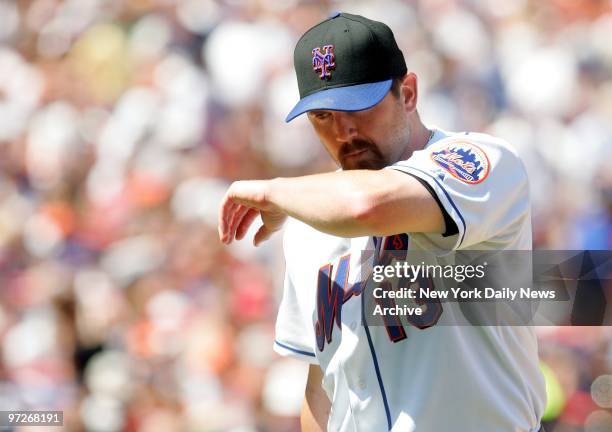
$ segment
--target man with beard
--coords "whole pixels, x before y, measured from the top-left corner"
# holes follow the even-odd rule
[[[417,78],[407,67],[390,29],[385,24],[342,12],[318,24],[304,34],[295,47],[294,62],[301,98],[285,121],[306,113],[323,146],[342,170],[303,177],[232,183],[220,207],[219,224],[220,240],[227,244],[241,239],[258,216],[263,223],[253,238],[255,246],[266,240],[288,220],[284,240],[286,267],[284,292],[277,319],[275,351],[310,362],[310,367],[301,418],[303,430],[466,432],[482,431],[509,432],[538,432],[546,394],[538,366],[537,343],[532,327],[473,326],[438,325],[450,311],[440,303],[428,303],[424,316],[408,318],[391,326],[369,326],[364,313],[365,290],[362,251],[373,250],[374,264],[385,250],[428,250],[441,257],[455,250],[531,249],[531,227],[527,175],[515,151],[501,139],[478,133],[453,133],[424,126],[417,111]]]

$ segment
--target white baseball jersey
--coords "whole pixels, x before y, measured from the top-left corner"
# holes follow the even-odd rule
[[[414,233],[386,238],[339,238],[322,233],[296,220],[289,221],[284,238],[286,269],[284,291],[277,319],[275,349],[278,353],[295,357],[320,366],[324,375],[322,385],[332,403],[328,431],[509,432],[532,432],[538,430],[545,403],[545,385],[538,366],[537,341],[532,327],[424,325],[404,325],[393,329],[365,324],[360,284],[362,251],[378,248],[390,241],[407,243],[408,250],[430,250],[440,257],[454,250],[531,250],[531,218],[526,171],[515,151],[505,141],[483,134],[446,132],[438,129],[423,150],[389,167],[417,177],[428,185],[455,224],[458,232],[452,235]],[[440,324],[452,306],[445,303],[440,310],[427,309],[439,315],[424,318]]]

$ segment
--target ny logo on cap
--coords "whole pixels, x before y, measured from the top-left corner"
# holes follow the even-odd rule
[[[312,50],[313,57],[312,62],[313,70],[319,74],[320,79],[324,80],[331,78],[331,71],[335,69],[335,57],[333,51],[335,45],[325,45],[323,47],[324,53],[322,53],[320,47],[317,47]]]

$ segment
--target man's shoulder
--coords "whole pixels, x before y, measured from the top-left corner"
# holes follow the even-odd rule
[[[448,171],[452,174],[464,173],[469,184],[479,184],[492,173],[503,174],[503,178],[510,173],[516,176],[527,176],[521,159],[516,149],[505,139],[484,133],[476,132],[452,132],[436,129],[434,137],[423,150],[415,152],[409,160],[400,164],[428,167],[432,167],[441,172]],[[478,176],[474,176],[472,171],[476,169],[482,173]]]
[[[476,146],[480,148],[484,151],[497,152],[510,157],[520,159],[519,155],[516,149],[511,143],[504,139],[487,133],[466,131],[464,132],[453,132],[440,130],[439,138],[426,147],[429,150],[434,150],[441,147],[446,147],[463,143]]]

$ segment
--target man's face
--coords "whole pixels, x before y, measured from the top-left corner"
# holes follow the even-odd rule
[[[319,110],[309,111],[308,117],[320,139],[331,156],[344,170],[359,169],[380,169],[397,161],[409,143],[410,129],[406,113],[400,97],[389,92],[382,101],[370,109],[354,112]]]

